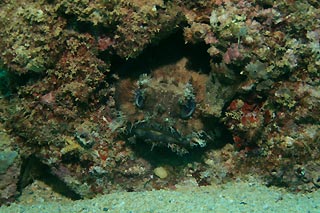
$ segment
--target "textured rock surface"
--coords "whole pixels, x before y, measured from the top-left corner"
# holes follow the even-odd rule
[[[277,185],[295,191],[311,191],[319,189],[319,142],[320,98],[319,78],[320,60],[319,1],[223,1],[177,1],[100,0],[58,1],[0,1],[0,43],[1,97],[0,120],[9,138],[8,150],[19,154],[6,170],[9,176],[14,173],[17,177],[13,186],[16,191],[16,181],[19,177],[23,187],[35,177],[51,176],[65,184],[65,189],[73,192],[78,197],[92,197],[99,193],[107,193],[115,191],[136,191],[167,188],[173,188],[182,183],[189,182],[199,186],[225,182],[249,174],[256,174],[269,185]],[[161,181],[153,176],[153,169],[164,165],[171,175]],[[149,78],[151,83],[142,83]]]

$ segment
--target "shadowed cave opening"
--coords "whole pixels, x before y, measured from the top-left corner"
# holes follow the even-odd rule
[[[116,56],[113,57],[111,62],[111,73],[119,76],[120,80],[127,78],[138,79],[140,75],[145,73],[148,74],[159,67],[174,64],[183,58],[188,58],[188,68],[197,72],[210,75],[211,69],[211,60],[213,60],[207,52],[209,46],[203,42],[201,43],[193,44],[185,43],[183,32],[180,30],[175,33],[162,40],[156,44],[149,45],[137,58],[126,60]],[[201,162],[203,155],[207,150],[214,149],[219,149],[228,143],[232,141],[231,135],[218,118],[214,118],[204,118],[203,121],[207,126],[215,126],[219,136],[214,144],[210,143],[205,147],[193,147],[189,153],[184,155],[179,155],[168,148],[164,147],[152,147],[152,145],[144,143],[134,144],[127,143],[135,152],[138,156],[142,157],[155,166],[165,164],[175,166],[184,166],[191,162]]]
[[[210,66],[210,57],[206,50],[210,47],[204,43],[192,44],[186,44],[183,35],[182,31],[178,31],[164,39],[156,44],[152,44],[147,47],[137,58],[125,60],[117,56],[113,57],[111,62],[111,73],[117,73],[121,78],[130,77],[137,77],[143,73],[149,73],[153,70],[159,67],[166,65],[172,64],[176,62],[181,58],[186,57],[191,63],[187,64],[194,70],[203,73],[209,73],[211,69]]]
[[[78,200],[82,197],[73,190],[65,183],[63,181],[53,174],[49,166],[41,162],[35,155],[31,155],[26,159],[24,160],[22,165],[21,168],[21,173],[18,185],[18,189],[21,195],[23,189],[34,181],[39,180],[50,186],[53,191],[64,196],[73,200]]]

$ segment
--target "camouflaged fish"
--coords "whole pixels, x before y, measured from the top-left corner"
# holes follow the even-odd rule
[[[124,133],[130,142],[139,143],[143,141],[152,145],[152,147],[157,146],[167,147],[181,155],[187,153],[191,148],[196,146],[203,147],[215,140],[215,134],[217,125],[216,120],[220,117],[222,108],[227,99],[225,98],[221,99],[222,94],[226,94],[219,83],[214,81],[212,76],[193,71],[186,68],[187,59],[184,58],[175,64],[164,66],[155,70],[149,74],[142,74],[137,80],[127,79],[120,81],[116,89],[116,103],[126,124]]]

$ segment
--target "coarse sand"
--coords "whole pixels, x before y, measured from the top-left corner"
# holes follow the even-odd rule
[[[167,191],[163,190],[143,192],[128,192],[116,193],[100,196],[92,199],[73,201],[47,202],[42,202],[35,204],[11,204],[11,206],[4,206],[0,208],[0,213],[36,212],[46,213],[65,212],[123,212],[132,213],[141,212],[145,213],[158,212],[194,212],[198,213],[203,212],[297,212],[320,212],[320,191],[306,194],[299,193],[293,194],[281,189],[273,187],[268,188],[260,184],[240,181],[237,181],[217,186],[212,186],[193,188],[183,188],[173,191]]]

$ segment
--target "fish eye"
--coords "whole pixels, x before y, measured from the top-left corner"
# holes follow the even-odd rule
[[[135,94],[135,105],[140,109],[143,107],[145,99],[141,90],[140,89],[136,91]]]
[[[184,103],[181,103],[181,110],[180,115],[182,119],[187,119],[191,117],[194,112],[196,107],[196,103],[194,99],[192,98],[187,99]]]

